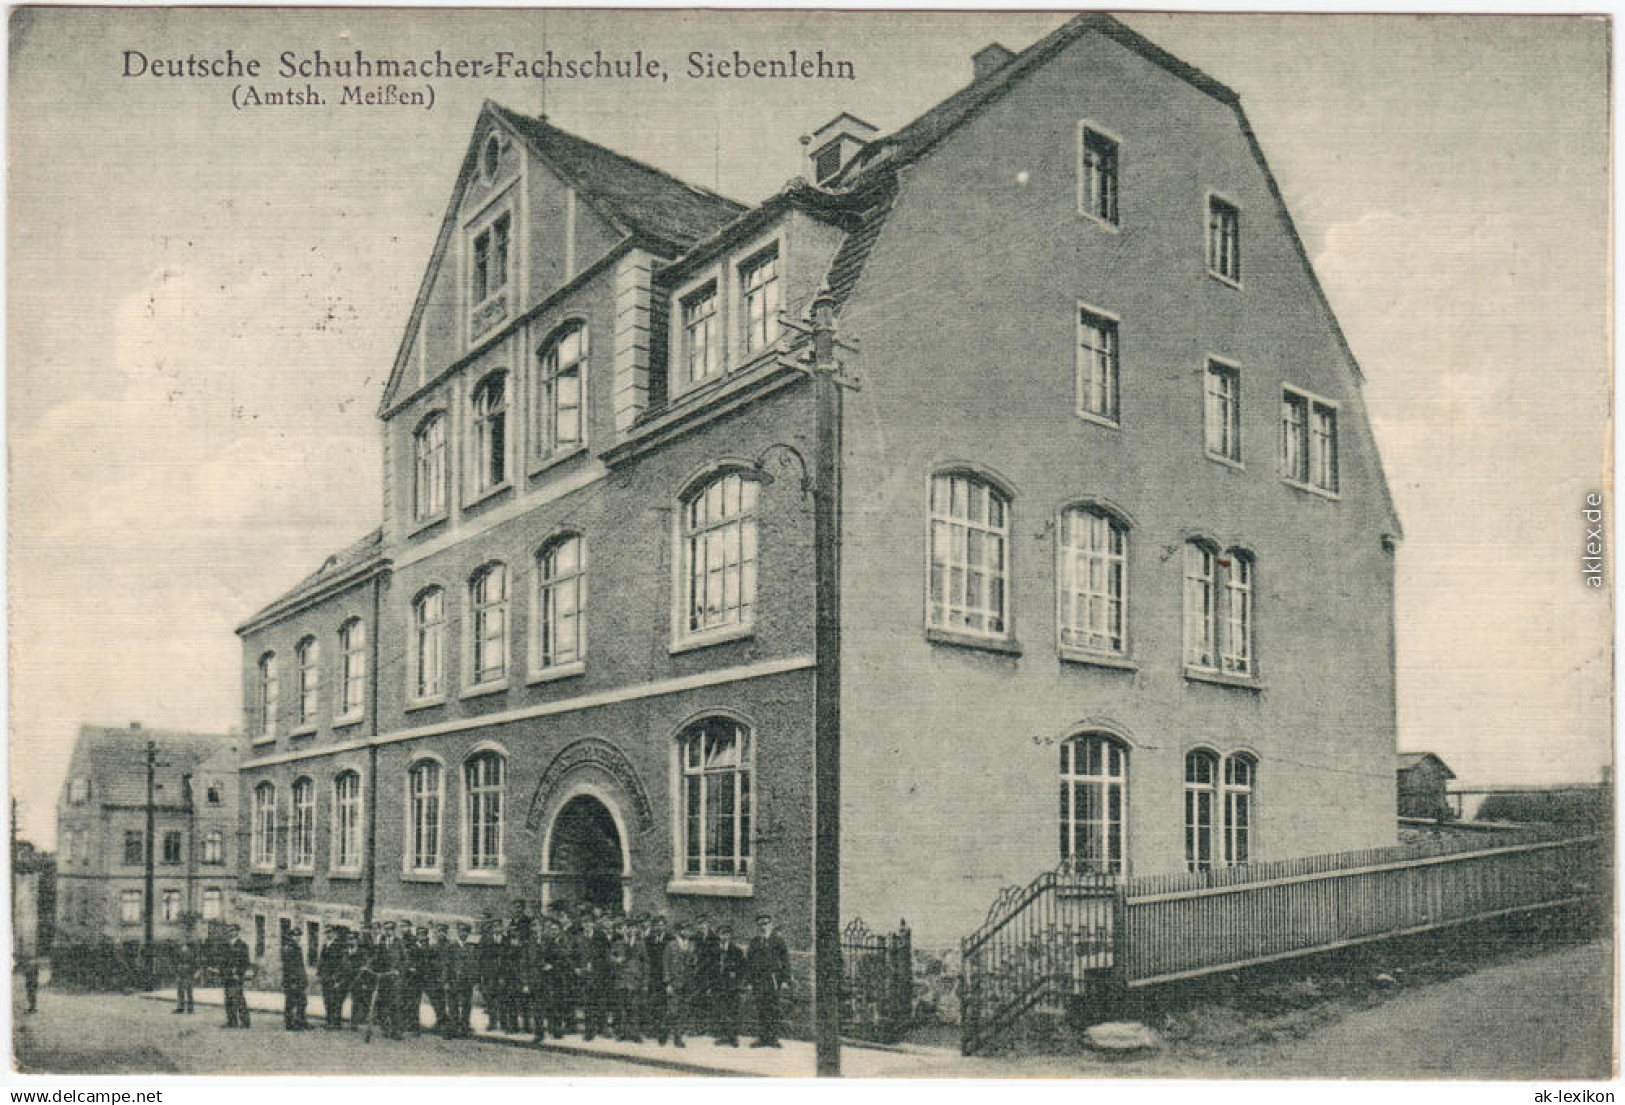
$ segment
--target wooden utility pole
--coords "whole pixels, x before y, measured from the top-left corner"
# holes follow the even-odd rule
[[[149,975],[152,971],[154,951],[154,920],[155,862],[154,840],[156,816],[155,799],[156,743],[150,739],[146,746],[146,785],[143,923],[144,964]]]
[[[839,454],[842,404],[835,353],[835,301],[828,288],[821,289],[812,307],[815,403],[814,532],[816,679],[815,687],[814,810],[814,969],[816,1068],[819,1077],[838,1077],[841,1072],[840,1028],[843,970],[840,940],[840,649],[839,582],[840,521]]]

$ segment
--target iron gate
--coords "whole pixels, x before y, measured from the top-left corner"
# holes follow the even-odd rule
[[[906,923],[900,923],[898,931],[888,934],[871,932],[860,918],[846,925],[841,944],[844,980],[842,995],[842,1031],[853,1036],[887,1043],[899,1041],[906,1033],[913,1018],[913,972],[911,935]]]

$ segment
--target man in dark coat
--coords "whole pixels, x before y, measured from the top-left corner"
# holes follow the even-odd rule
[[[198,948],[192,940],[187,939],[179,946],[173,966],[176,983],[177,1004],[173,1012],[177,1014],[191,1014],[194,1010],[193,987],[199,967]]]
[[[248,948],[240,936],[240,926],[230,925],[227,930],[227,941],[222,950],[220,968],[225,1002],[226,1022],[224,1027],[248,1029],[250,1025],[250,1017],[244,990],[245,983],[252,976],[253,968]]]
[[[293,929],[289,928],[282,933],[280,944],[281,983],[284,1000],[284,1028],[289,1031],[301,1031],[309,1028],[307,1020],[308,992],[308,975],[303,953]]]
[[[667,997],[665,1008],[666,1018],[660,1029],[662,1041],[668,1034],[676,1047],[685,1047],[683,1036],[685,1030],[693,1031],[697,1026],[696,1022],[698,997],[697,949],[691,938],[691,930],[687,924],[679,924],[675,937],[666,944],[662,959],[662,974],[665,980]]]
[[[505,942],[501,921],[487,920],[483,926],[478,952],[480,1000],[486,1016],[486,1031],[494,1031],[500,1029],[502,1005],[505,997],[503,991],[503,962],[505,955]]]
[[[745,954],[743,949],[732,941],[731,930],[726,925],[717,929],[717,960],[711,995],[711,1014],[715,1022],[715,1041],[720,1045],[737,1047],[741,992],[745,974]]]
[[[377,988],[378,973],[375,961],[377,952],[377,927],[370,924],[363,926],[360,938],[349,945],[349,976],[352,988],[351,1017],[351,1030],[357,1030],[367,1025],[371,1016],[371,1009]]]
[[[446,996],[446,1018],[441,1034],[447,1038],[461,1038],[469,1035],[472,995],[477,973],[476,949],[467,942],[472,928],[467,922],[458,922],[454,936],[440,948],[443,984]]]
[[[771,916],[764,913],[757,917],[758,930],[752,939],[746,953],[746,978],[750,987],[757,1018],[756,1038],[751,1047],[779,1047],[780,995],[790,985],[789,954],[784,940],[775,930]]]
[[[374,958],[377,982],[373,1015],[375,1023],[381,1028],[385,1037],[391,1039],[401,1039],[401,1024],[400,995],[404,984],[405,948],[397,934],[395,922],[390,921],[383,924],[383,934]]]
[[[610,943],[607,936],[599,927],[596,919],[589,915],[584,921],[575,949],[576,984],[582,1007],[584,1024],[583,1037],[588,1042],[607,1030],[607,1019],[613,995],[611,991]]]
[[[656,915],[651,922],[645,941],[645,948],[648,965],[648,983],[647,1016],[648,1022],[658,1041],[664,1045],[669,1032],[667,1013],[668,994],[664,970],[665,950],[671,939],[667,929],[665,915]]]
[[[708,917],[702,915],[696,924],[693,936],[696,960],[696,974],[693,1012],[697,1019],[696,1030],[710,1031],[716,1027],[715,996],[718,984],[718,936]]]
[[[327,945],[322,949],[318,962],[318,977],[321,987],[324,1006],[324,1021],[326,1029],[339,1029],[343,1027],[343,1007],[349,987],[349,951],[346,931],[341,925],[331,930]]]
[[[528,942],[529,925],[516,919],[507,926],[504,942],[498,958],[501,975],[499,1020],[504,1033],[528,1033],[529,1014],[527,993],[526,946]]]

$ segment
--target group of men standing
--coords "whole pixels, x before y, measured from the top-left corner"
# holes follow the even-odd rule
[[[589,1041],[601,1035],[638,1043],[647,1037],[683,1048],[685,1035],[709,1034],[722,1046],[737,1046],[748,1000],[754,1014],[756,1047],[778,1047],[782,1000],[791,983],[788,951],[770,916],[761,914],[748,944],[737,943],[727,925],[712,927],[708,919],[671,926],[664,916],[609,917],[601,909],[584,907],[574,912],[555,909],[536,919],[522,912],[509,921],[487,919],[476,942],[471,923],[413,925],[388,921],[353,932],[336,926],[316,962],[328,1029],[344,1028],[344,1003],[349,1002],[349,1028],[377,1028],[387,1039],[422,1034],[421,1004],[427,999],[435,1017],[432,1029],[447,1039],[468,1037],[476,989],[489,1031],[533,1035],[535,1042],[577,1033]],[[284,935],[282,960],[285,1028],[305,1029],[309,978],[299,944],[291,931]]]

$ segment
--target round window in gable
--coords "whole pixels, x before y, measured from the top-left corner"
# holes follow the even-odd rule
[[[480,168],[482,177],[487,184],[491,183],[496,177],[500,164],[500,158],[502,145],[500,137],[496,132],[492,132],[487,138],[482,148],[480,158]]]

